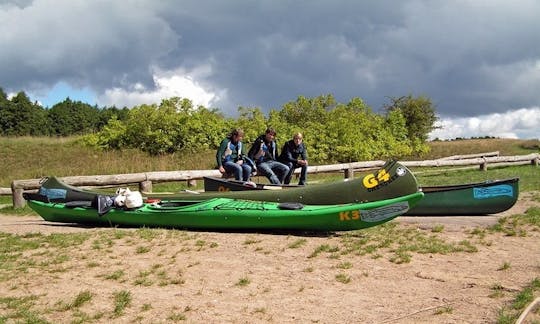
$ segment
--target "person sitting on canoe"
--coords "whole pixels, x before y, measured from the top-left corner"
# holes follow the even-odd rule
[[[307,151],[305,146],[303,143],[303,135],[300,133],[296,133],[291,140],[287,141],[284,145],[278,160],[283,163],[289,167],[289,171],[286,176],[284,180],[284,184],[289,184],[292,176],[296,168],[301,168],[301,171],[298,185],[305,185],[307,177],[307,167],[308,163],[307,158]]]
[[[289,168],[281,162],[277,161],[278,153],[277,144],[275,140],[276,133],[273,128],[267,128],[264,134],[259,136],[255,141],[249,151],[248,155],[255,163],[258,171],[262,172],[272,184],[282,184],[289,170]]]
[[[243,129],[233,129],[229,135],[224,139],[222,141],[216,153],[216,159],[219,171],[223,174],[227,173],[229,174],[233,174],[236,180],[249,181],[253,169],[250,164],[254,164],[250,161],[247,161],[242,141],[244,134]]]

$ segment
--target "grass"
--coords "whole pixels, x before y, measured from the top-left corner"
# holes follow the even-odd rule
[[[252,282],[251,281],[248,277],[243,277],[238,280],[238,282],[234,285],[241,287],[243,287],[248,285]]]
[[[527,229],[531,227],[537,230],[540,230],[540,208],[536,207],[531,207],[526,211],[524,215],[514,215],[500,218],[497,224],[492,226],[488,228],[489,231],[494,232],[498,232],[503,233],[508,236],[522,236],[527,235]]]
[[[295,248],[299,248],[306,244],[307,242],[307,240],[305,239],[298,239],[288,245],[288,248],[295,249]]]
[[[345,274],[341,273],[335,276],[336,280],[337,281],[341,283],[346,284],[351,282],[351,278]]]
[[[511,302],[503,306],[498,312],[497,323],[502,324],[507,324],[514,323],[517,319],[523,310],[535,299],[535,296],[540,296],[540,278],[538,277],[533,279],[529,284],[516,294]]]
[[[451,314],[453,311],[454,310],[452,306],[442,306],[444,307],[440,307],[435,310],[434,314],[437,315],[447,314]]]
[[[425,186],[430,186],[446,184],[457,184],[479,182],[496,179],[503,179],[516,177],[520,177],[519,186],[520,192],[533,191],[540,189],[539,167],[528,165],[522,166],[512,166],[496,168],[490,168],[486,171],[470,170],[455,170],[439,171],[435,169],[424,169],[412,168],[411,170],[415,175],[420,185]],[[421,173],[427,170],[425,173]]]
[[[481,153],[499,151],[501,156],[512,155],[522,155],[534,152],[538,152],[540,147],[540,140],[501,139],[470,139],[468,140],[444,141],[437,141],[429,142],[430,152],[428,156],[433,159],[455,155],[460,155],[476,153]]]
[[[150,171],[162,171],[204,169],[213,169],[215,162],[215,152],[208,151],[197,154],[191,154],[189,159],[186,159],[184,154],[152,156],[137,150],[109,151],[100,151],[83,146],[79,141],[79,137],[56,138],[40,137],[18,137],[14,138],[0,137],[0,166],[0,187],[9,187],[12,180],[39,178],[52,175],[63,176],[132,173]]]
[[[356,231],[342,235],[341,246],[336,248],[344,255],[350,254],[355,255],[371,255],[375,257],[379,255],[383,252],[390,252],[389,260],[394,263],[400,264],[410,262],[414,253],[427,254],[445,254],[459,252],[473,253],[478,251],[476,245],[468,240],[464,240],[459,242],[447,242],[440,236],[441,232],[437,232],[430,234],[424,231],[414,228],[407,228],[401,227],[396,223],[387,223],[377,227],[361,231]],[[314,257],[324,252],[330,252],[330,248],[326,246],[321,246],[307,257]]]
[[[121,316],[124,312],[126,308],[130,306],[132,301],[132,297],[131,292],[124,290],[116,292],[113,294],[114,302],[114,307],[113,316],[111,317],[115,318]]]
[[[30,296],[14,297],[6,297],[0,296],[0,304],[3,311],[0,315],[0,323],[14,322],[35,323],[47,323],[47,321],[40,316],[39,312],[32,310],[34,304],[39,297],[34,295],[28,295]]]
[[[215,151],[211,150],[203,151],[193,154],[179,154],[156,156],[150,156],[145,153],[135,150],[111,151],[101,151],[89,148],[80,144],[79,137],[58,138],[40,137],[18,137],[12,138],[0,137],[0,165],[4,166],[0,170],[0,187],[9,187],[12,180],[40,178],[46,176],[68,176],[130,173],[156,171],[213,169],[215,165]],[[497,151],[502,155],[519,155],[539,152],[540,141],[504,139],[485,139],[481,140],[472,140],[429,142],[431,150],[426,156],[403,158],[408,160],[421,159],[430,159],[453,155]],[[154,190],[158,191],[179,190],[187,188],[185,183],[167,183],[154,186]],[[329,175],[310,175],[310,179],[324,181]],[[330,175],[330,180],[336,177]],[[343,178],[341,174],[336,176]]]
[[[90,291],[86,290],[85,290],[81,292],[74,298],[74,300],[68,303],[61,303],[59,310],[62,311],[72,310],[80,307],[89,302],[92,300],[93,295]]]
[[[122,269],[118,270],[117,270],[108,275],[107,274],[104,278],[108,280],[113,280],[117,281],[121,279],[121,278],[125,276],[125,274],[124,270],[120,270]]]
[[[511,268],[511,264],[510,263],[505,261],[497,270],[502,271],[507,270]]]

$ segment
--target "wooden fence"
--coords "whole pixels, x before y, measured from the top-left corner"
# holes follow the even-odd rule
[[[143,192],[152,192],[152,183],[183,181],[188,181],[188,185],[195,180],[208,176],[221,176],[218,170],[188,170],[186,171],[169,171],[108,175],[82,176],[75,176],[61,177],[62,181],[75,186],[89,186],[93,187],[120,186],[138,184],[139,190]],[[499,152],[484,153],[447,157],[435,160],[415,161],[399,161],[407,167],[451,167],[470,166],[468,168],[478,168],[482,170],[487,170],[488,166],[503,166],[532,164],[538,166],[540,159],[540,154],[536,153],[518,156],[499,156]],[[377,168],[383,165],[386,161],[369,161],[365,162],[359,162],[313,166],[308,166],[308,173],[344,172],[344,178],[352,178],[355,171]],[[0,188],[0,195],[12,195],[14,208],[24,207],[25,203],[22,192],[35,190],[39,188],[41,179],[13,180],[10,188]]]

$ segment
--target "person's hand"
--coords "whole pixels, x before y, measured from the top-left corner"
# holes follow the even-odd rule
[[[242,165],[243,164],[243,160],[239,160],[236,162],[238,165]]]
[[[223,166],[221,166],[219,167],[219,171],[222,175],[223,174],[226,172]]]
[[[303,166],[307,166],[308,165],[308,161],[306,160],[298,160],[298,164]]]

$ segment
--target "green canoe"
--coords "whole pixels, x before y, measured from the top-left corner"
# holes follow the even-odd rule
[[[476,183],[454,185],[432,186],[421,186],[420,190],[424,192],[425,196],[416,206],[406,213],[407,216],[420,216],[485,215],[498,213],[506,210],[512,207],[517,201],[519,190],[518,183],[520,178],[512,178],[503,180],[492,180]],[[255,183],[212,177],[204,177],[204,187],[205,191],[221,191],[219,192],[254,190],[288,190],[292,188],[298,188],[298,185],[282,185]]]
[[[192,200],[203,201],[212,198],[220,198],[243,199],[259,201],[288,202],[295,202],[310,205],[328,205],[361,202],[371,202],[409,195],[419,191],[417,180],[408,168],[395,161],[389,161],[382,168],[358,178],[350,180],[337,181],[331,183],[302,186],[285,190],[262,190],[219,192],[206,192],[198,194],[182,193],[171,194],[155,193],[144,193],[147,198]],[[51,177],[42,183],[39,192],[50,199],[59,202],[78,200],[91,200],[96,193],[83,190],[67,185],[57,178]]]
[[[482,182],[456,185],[436,186],[426,186],[421,188],[425,195],[421,201],[406,214],[408,216],[433,216],[462,215],[469,216],[495,214],[509,209],[516,203],[519,193],[519,178],[511,178],[502,180],[493,180]]]
[[[388,221],[404,213],[423,197],[423,193],[418,192],[406,196],[375,202],[334,205],[305,205],[297,203],[281,203],[222,198],[212,198],[200,201],[180,200],[163,200],[157,203],[145,203],[142,207],[130,210],[119,208],[113,208],[100,216],[96,205],[89,201],[73,201],[64,203],[48,202],[46,196],[41,196],[43,201],[33,200],[36,196],[26,196],[29,206],[45,220],[53,222],[88,224],[98,224],[110,226],[155,227],[216,230],[293,230],[338,231],[355,230],[375,226]]]

